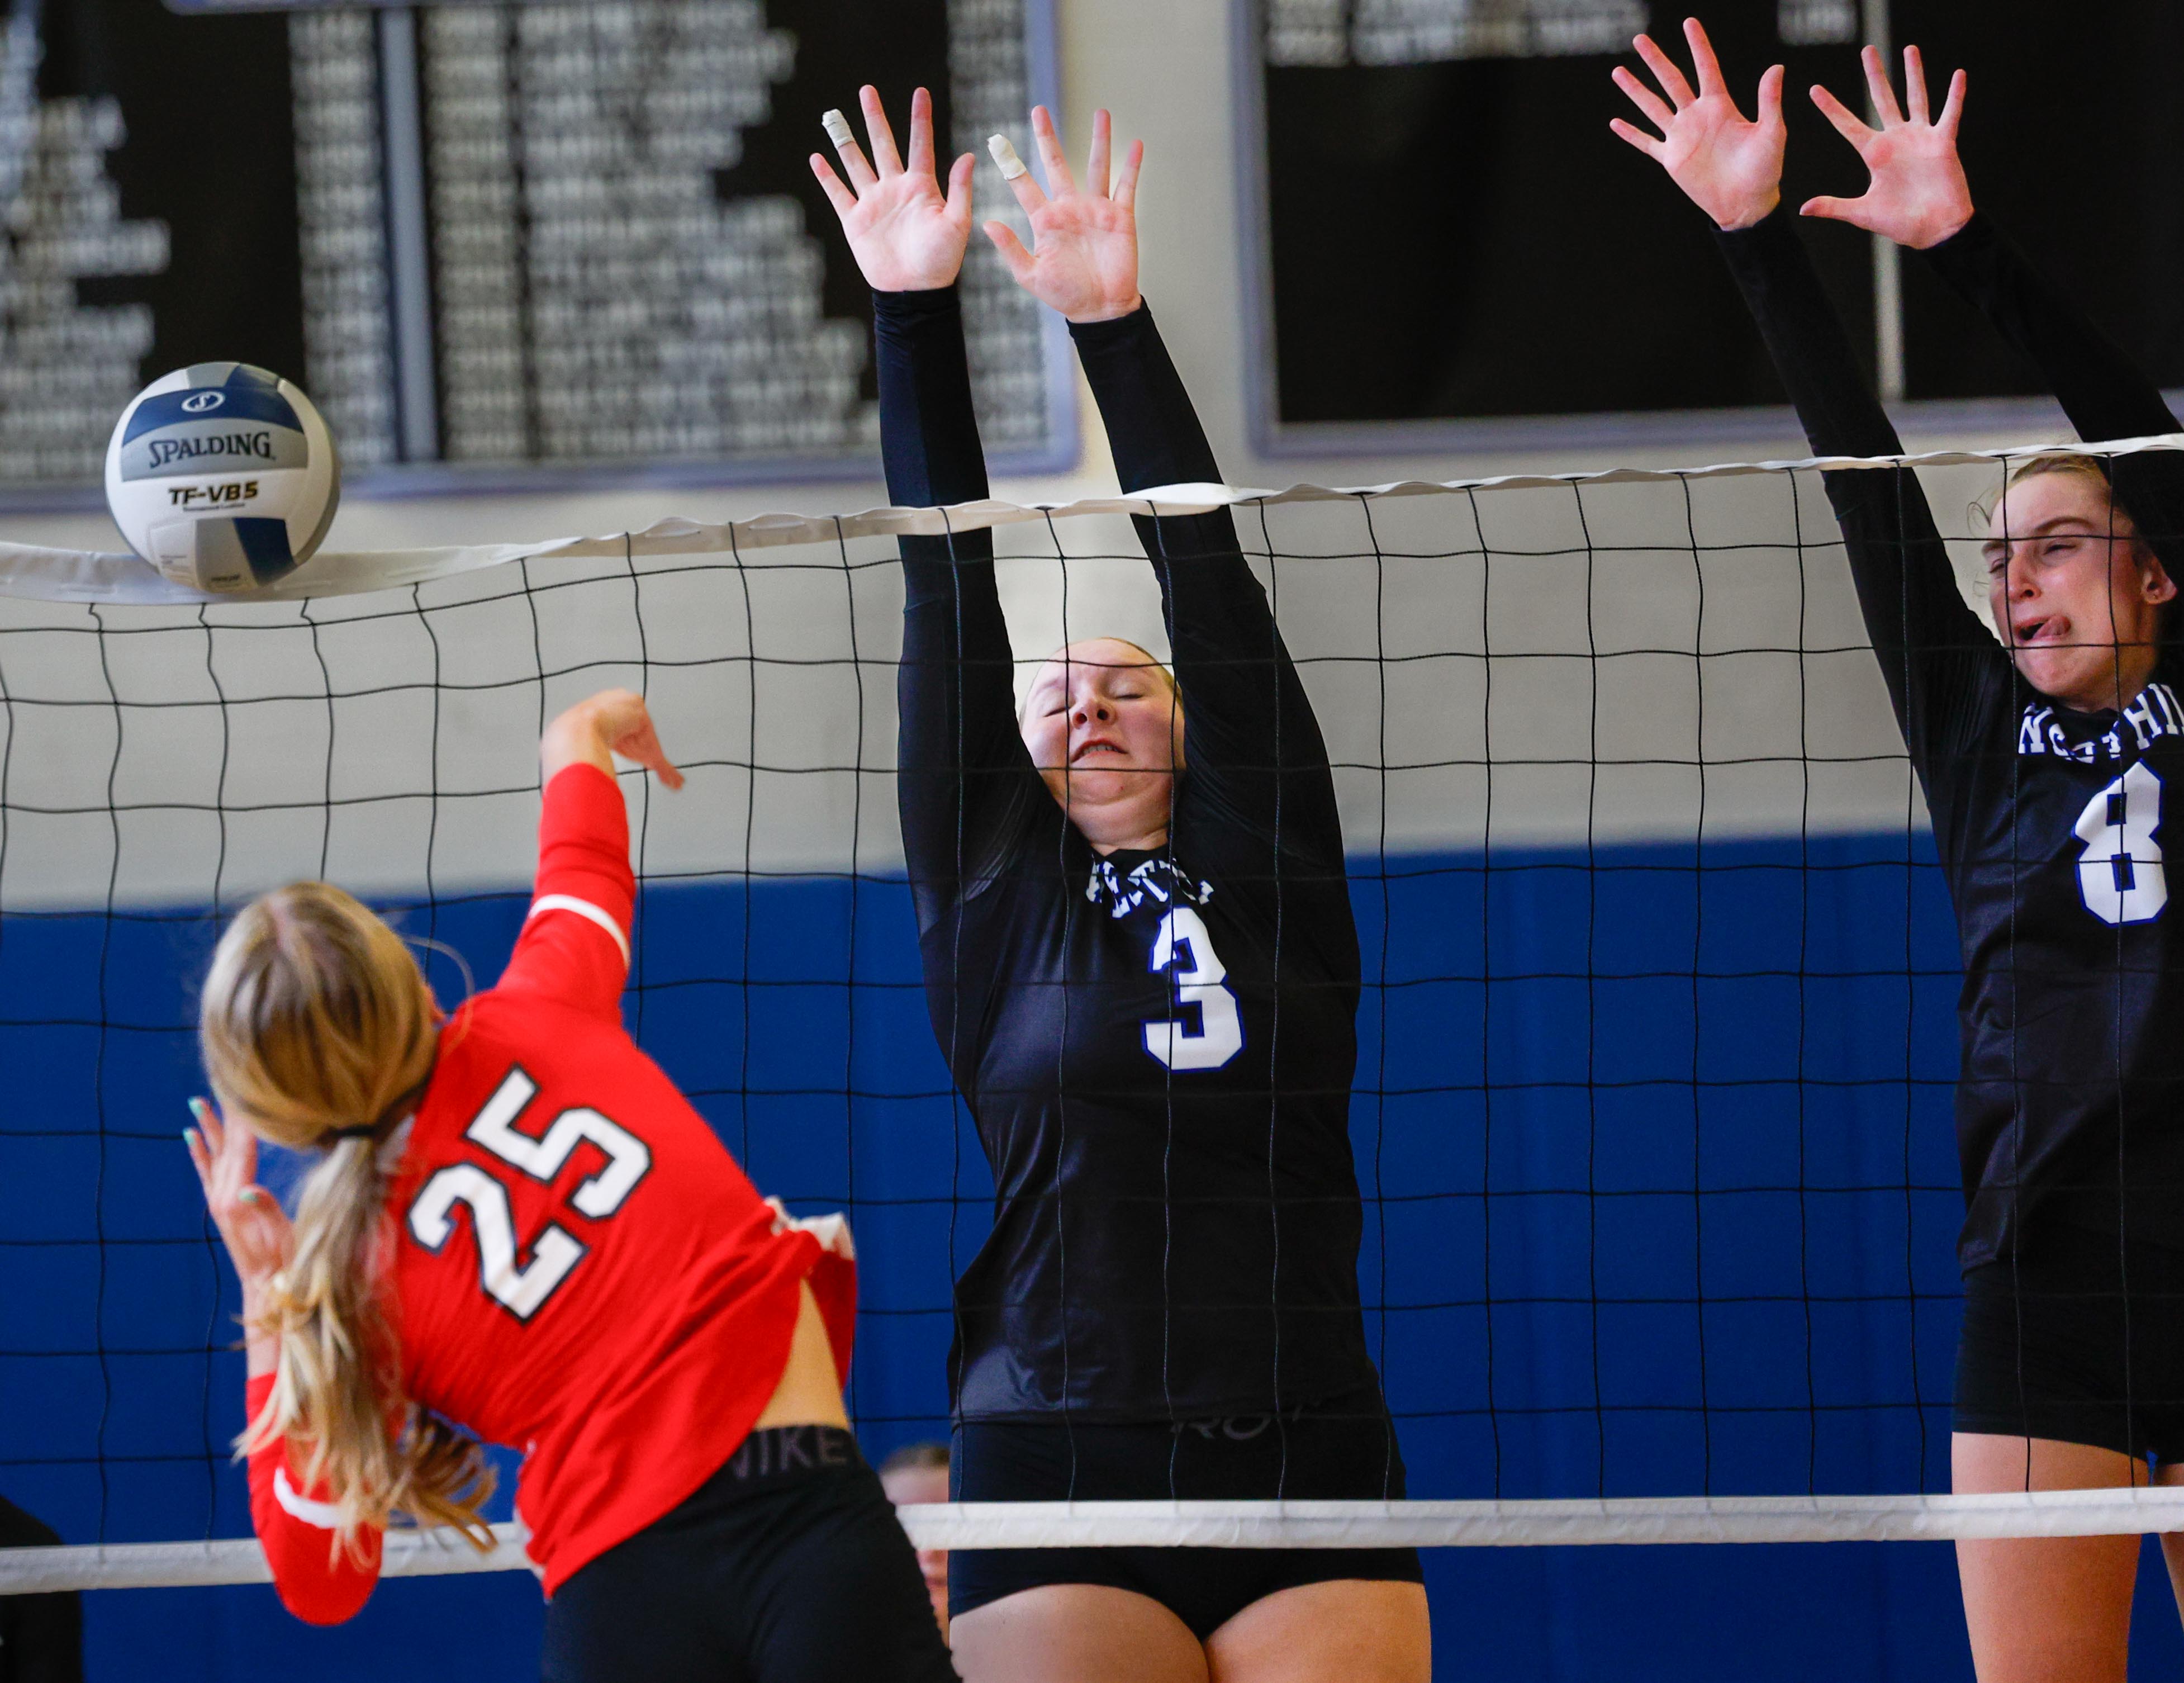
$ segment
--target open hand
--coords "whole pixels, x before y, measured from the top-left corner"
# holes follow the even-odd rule
[[[1074,323],[1119,318],[1140,308],[1134,196],[1143,159],[1143,142],[1133,142],[1110,188],[1111,117],[1104,109],[1095,113],[1086,182],[1080,189],[1068,170],[1048,110],[1036,106],[1032,112],[1033,133],[1047,183],[1045,191],[1028,170],[1008,182],[1030,220],[1035,245],[1028,251],[1007,224],[989,220],[983,228],[1017,284]]]
[[[1611,120],[1611,131],[1659,163],[1689,198],[1724,229],[1747,227],[1764,219],[1778,204],[1786,131],[1781,111],[1782,65],[1771,66],[1760,78],[1757,120],[1746,119],[1730,94],[1706,32],[1696,19],[1685,19],[1684,28],[1699,81],[1696,92],[1668,55],[1646,34],[1636,36],[1633,46],[1659,83],[1664,98],[1630,70],[1618,65],[1612,74],[1615,83],[1660,133],[1660,138],[1622,119]]]
[[[1956,144],[1968,79],[1961,68],[1953,75],[1942,112],[1930,121],[1927,86],[1919,47],[1908,46],[1903,53],[1908,116],[1899,105],[1877,48],[1868,45],[1861,54],[1879,129],[1868,125],[1823,86],[1812,87],[1812,100],[1864,160],[1871,176],[1866,193],[1854,199],[1815,197],[1801,208],[1804,215],[1840,220],[1916,249],[1931,247],[1958,231],[1973,215],[1973,204]]]
[[[271,1194],[255,1181],[257,1141],[248,1126],[223,1121],[209,1101],[192,1100],[192,1109],[198,1126],[184,1130],[184,1138],[211,1216],[242,1281],[247,1316],[274,1275],[288,1262],[292,1243],[290,1221]]]
[[[846,186],[820,153],[811,154],[810,164],[841,221],[845,236],[866,282],[876,291],[895,292],[944,288],[956,282],[967,244],[971,216],[972,154],[966,153],[954,160],[944,198],[936,178],[930,96],[922,87],[912,95],[909,161],[900,159],[877,89],[866,85],[859,92],[872,156],[869,162],[852,137],[838,142],[837,152],[850,184]]]

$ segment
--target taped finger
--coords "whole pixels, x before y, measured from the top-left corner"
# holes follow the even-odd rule
[[[822,114],[822,125],[833,146],[851,184],[860,190],[875,184],[878,177],[856,141],[852,128],[841,111],[836,108]]]

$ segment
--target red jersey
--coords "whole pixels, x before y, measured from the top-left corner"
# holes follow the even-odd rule
[[[394,1227],[387,1301],[409,1397],[488,1441],[523,1451],[516,1504],[549,1597],[571,1574],[692,1496],[746,1437],[783,1375],[807,1278],[824,1312],[838,1373],[847,1374],[854,1316],[855,1268],[838,1221],[833,1246],[765,1202],[704,1119],[625,1031],[620,1016],[634,893],[625,804],[612,777],[584,764],[561,771],[546,788],[536,890],[527,921],[499,985],[471,1000],[446,1023],[429,1086],[397,1150],[387,1212]],[[359,1608],[376,1579],[380,1535],[365,1538],[365,1565],[329,1562],[332,1513],[321,1491],[303,1491],[276,1444],[251,1457],[252,1514],[284,1604],[307,1621],[336,1623]],[[269,1374],[248,1387],[253,1419],[273,1385]]]

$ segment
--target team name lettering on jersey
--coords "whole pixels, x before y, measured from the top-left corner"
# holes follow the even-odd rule
[[[1096,905],[1107,905],[1112,917],[1119,918],[1150,900],[1160,905],[1179,903],[1202,906],[1210,901],[1214,891],[1212,883],[1193,878],[1168,858],[1158,857],[1144,861],[1125,875],[1117,872],[1110,861],[1103,858],[1095,863],[1089,874],[1085,892],[1087,900]]]
[[[2122,760],[2126,753],[2126,731],[2137,751],[2143,751],[2163,735],[2184,734],[2184,707],[2167,683],[2151,683],[2122,711],[2115,723],[2095,738],[2072,743],[2050,705],[2029,704],[2023,713],[2017,750],[2022,755],[2050,754],[2085,764]]]

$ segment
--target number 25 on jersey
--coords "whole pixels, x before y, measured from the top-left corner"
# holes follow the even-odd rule
[[[2160,822],[2161,780],[2142,761],[2094,795],[2078,819],[2073,832],[2086,845],[2077,867],[2081,896],[2088,910],[2107,923],[2120,924],[2149,921],[2163,911],[2168,896],[2161,849],[2154,836]]]
[[[511,1201],[503,1183],[476,1164],[457,1163],[440,1168],[426,1182],[410,1208],[407,1226],[418,1242],[437,1255],[454,1232],[454,1206],[462,1203],[471,1210],[482,1290],[521,1321],[528,1321],[566,1279],[588,1248],[557,1223],[549,1223],[531,1244],[531,1261],[520,1266]],[[578,1185],[568,1201],[579,1213],[596,1220],[613,1216],[651,1167],[651,1152],[642,1140],[595,1110],[582,1106],[563,1110],[537,1139],[519,1131],[514,1124],[538,1090],[532,1079],[518,1066],[512,1067],[465,1132],[465,1137],[535,1181],[549,1184],[581,1143],[588,1140],[605,1154],[607,1164]]]

